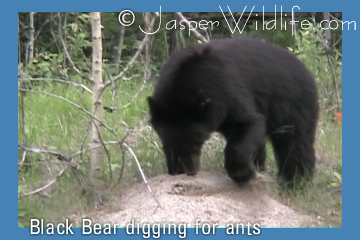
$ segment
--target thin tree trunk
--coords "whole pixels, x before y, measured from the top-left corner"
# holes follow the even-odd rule
[[[172,16],[175,21],[176,19],[176,27],[171,28],[169,32],[169,52],[171,53],[177,49],[178,48],[178,44],[177,33],[176,33],[178,30],[177,18],[175,14],[176,13],[172,13]]]
[[[100,14],[99,12],[90,13],[92,30],[92,72],[93,88],[92,90],[93,94],[92,98],[93,104],[93,115],[98,120],[102,121],[103,117],[103,102],[102,91],[104,87],[102,76],[102,35],[101,30],[102,30]],[[103,152],[103,148],[95,148],[91,153],[90,165],[91,165],[90,173],[90,177],[93,187],[93,191],[97,192],[97,191],[104,181],[101,169]],[[94,119],[92,120],[91,137],[92,139],[91,144],[93,148],[101,145],[102,127],[100,123]]]
[[[29,38],[28,47],[26,63],[27,64],[32,61],[34,54],[34,36],[35,32],[34,25],[34,12],[30,12],[29,21]]]
[[[145,57],[144,62],[145,60],[144,69],[144,77],[146,81],[149,80],[149,79],[151,75],[151,70],[150,66],[151,58],[150,49],[151,41],[151,37],[149,37],[145,44]],[[144,20],[146,27],[146,32],[152,32],[151,25],[151,16],[150,12],[145,12],[144,15]]]
[[[116,52],[115,65],[118,69],[120,66],[122,51],[122,46],[124,41],[125,27],[124,25],[120,24],[120,28],[119,39],[118,47]]]
[[[322,27],[325,29],[324,32],[324,37],[326,41],[325,43],[330,49],[332,46],[332,41],[330,25],[330,13],[328,12],[324,12],[323,15],[323,20],[325,20]]]
[[[25,128],[25,123],[24,104],[24,100],[25,92],[19,91],[18,94],[19,99],[18,100],[18,120],[20,127],[23,139],[23,144],[27,144],[27,140]],[[20,33],[20,29],[19,14],[18,17],[18,64],[20,64],[22,60],[21,59],[21,48]],[[18,87],[23,88],[23,82],[18,80]]]
[[[25,96],[25,92],[19,91],[18,94],[19,99],[18,106],[18,120],[20,127],[22,135],[23,138],[22,143],[26,145],[27,143],[27,137],[25,129],[25,110],[24,112],[25,104],[24,98]],[[20,88],[24,88],[21,86],[23,85],[20,81]],[[19,83],[18,84],[19,86]]]

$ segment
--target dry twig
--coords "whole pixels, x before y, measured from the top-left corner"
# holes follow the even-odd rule
[[[105,82],[104,87],[104,89],[110,85],[113,84],[121,78],[123,77],[123,76],[134,63],[142,51],[145,45],[149,38],[149,34],[145,34],[145,36],[138,48],[137,52],[136,52],[132,58],[127,64],[123,70],[117,75],[113,77],[109,80]],[[153,18],[150,24],[151,27],[151,29],[155,22],[155,20],[157,18]]]
[[[181,12],[175,12],[175,13],[181,20],[185,22],[188,26],[198,39],[204,43],[205,43],[209,41],[199,33],[196,29],[192,27],[191,23],[183,16]]]
[[[68,167],[67,165],[66,167],[62,169],[59,173],[57,177],[50,181],[45,185],[33,191],[27,192],[20,195],[22,196],[27,196],[35,194],[40,192],[48,188],[52,185],[62,176],[66,169],[67,171]]]
[[[131,148],[125,143],[123,143],[123,146],[130,152],[134,159],[136,163],[141,174],[143,180],[147,186],[147,187],[149,191],[152,195],[156,202],[157,202],[158,206],[161,206],[160,202],[159,202],[154,193],[151,189],[151,188],[143,172],[140,164],[135,154]]]
[[[24,82],[24,83],[28,82],[37,81],[43,81],[47,82],[49,81],[53,82],[57,82],[69,84],[74,85],[74,86],[83,88],[83,89],[91,94],[92,94],[92,91],[86,86],[82,84],[79,84],[75,82],[61,79],[57,79],[43,78],[22,78],[24,79],[19,79],[20,82]]]
[[[42,154],[49,154],[54,156],[57,157],[58,160],[69,163],[71,162],[71,158],[61,153],[50,150],[35,148],[27,147],[23,145],[19,144],[18,143],[18,148],[24,150],[24,153],[28,152],[32,152]]]

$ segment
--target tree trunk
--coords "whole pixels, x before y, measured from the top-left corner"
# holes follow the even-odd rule
[[[325,20],[322,27],[325,29],[324,32],[324,38],[326,42],[324,43],[328,46],[327,47],[331,48],[332,46],[332,41],[330,25],[330,13],[328,12],[324,12],[323,15],[323,20]]]
[[[26,64],[27,64],[32,61],[34,54],[34,36],[35,32],[34,25],[34,12],[30,12],[29,21],[29,40],[27,48],[26,60]]]
[[[125,27],[124,25],[120,24],[120,28],[119,39],[118,47],[116,52],[115,65],[118,69],[120,66],[122,51],[122,47],[124,39]]]
[[[144,68],[144,77],[146,81],[149,80],[151,73],[150,63],[151,61],[150,47],[151,43],[151,38],[149,35],[149,37],[145,43],[145,54],[144,63],[145,61]],[[144,20],[146,27],[146,32],[152,32],[151,25],[151,16],[150,12],[145,12],[144,15]]]
[[[179,25],[177,23],[179,20],[179,19],[175,13],[172,13],[173,20],[176,20],[176,24],[176,28],[171,28],[169,32],[169,43],[170,41],[169,47],[169,51],[170,53],[178,49],[179,48],[179,44],[178,33],[180,31],[179,29]]]
[[[93,93],[92,97],[93,105],[93,115],[91,133],[91,139],[92,137],[91,145],[96,149],[92,150],[90,163],[91,167],[90,172],[90,177],[93,188],[93,190],[97,196],[97,192],[101,187],[104,181],[101,169],[103,152],[103,148],[95,148],[101,144],[102,129],[102,125],[99,121],[103,121],[103,100],[102,93],[104,86],[102,78],[102,35],[101,30],[102,30],[100,14],[99,12],[90,13],[92,30],[92,67]]]

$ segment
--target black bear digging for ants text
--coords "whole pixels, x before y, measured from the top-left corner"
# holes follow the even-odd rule
[[[161,139],[168,169],[168,173],[173,175],[184,173],[192,175],[199,171],[201,148],[212,132],[218,131],[226,138],[225,157],[225,169],[233,180],[240,183],[246,182],[255,176],[255,170],[265,170],[265,138],[271,139],[280,177],[285,183],[293,183],[296,177],[310,180],[315,166],[314,142],[319,109],[318,102],[317,88],[312,75],[307,69],[304,64],[288,51],[258,39],[244,38],[228,38],[230,39],[213,40],[203,45],[191,45],[172,54],[169,60],[162,69],[153,94],[148,100],[151,117],[151,123]]]

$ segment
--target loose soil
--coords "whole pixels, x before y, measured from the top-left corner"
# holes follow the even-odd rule
[[[147,185],[143,182],[134,184],[125,188],[123,193],[117,201],[119,211],[102,215],[96,222],[109,223],[114,224],[118,223],[121,227],[125,227],[133,219],[136,224],[140,224],[147,223],[152,224],[156,223],[161,224],[178,223],[187,224],[187,227],[194,227],[197,219],[202,223],[215,224],[219,227],[227,227],[228,223],[239,224],[260,224],[261,227],[312,227],[321,226],[322,224],[318,219],[308,216],[281,203],[268,195],[266,189],[271,181],[269,177],[259,174],[256,179],[247,184],[241,185],[235,184],[225,173],[204,172],[200,172],[195,176],[182,175],[172,176],[165,174],[157,176],[148,180],[149,185],[153,193],[150,193]]]

